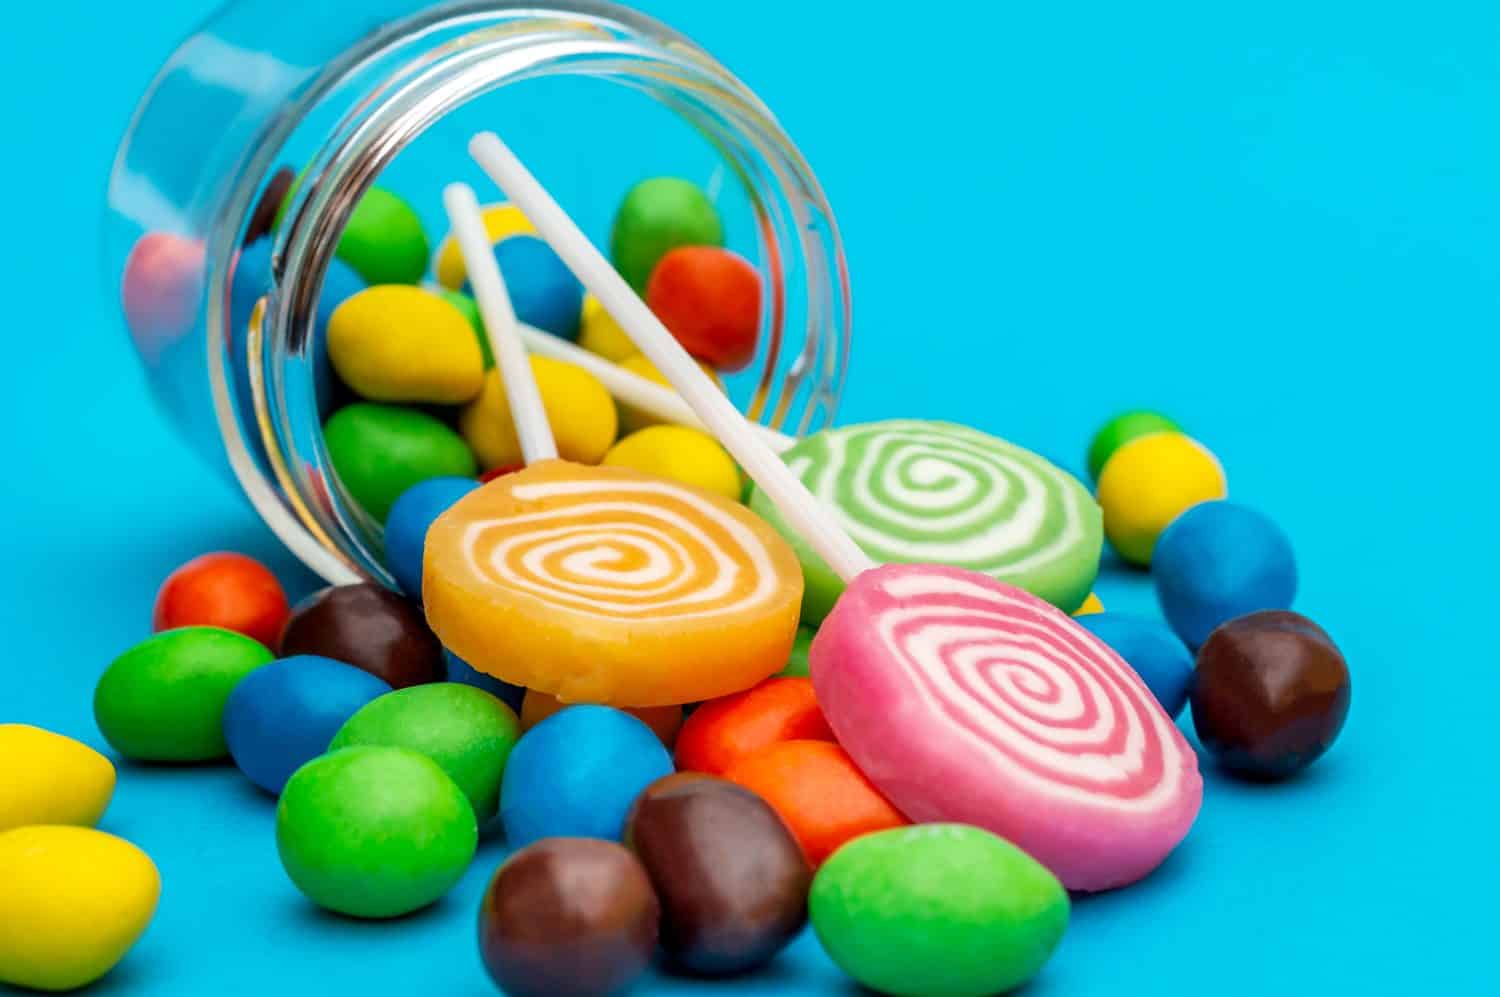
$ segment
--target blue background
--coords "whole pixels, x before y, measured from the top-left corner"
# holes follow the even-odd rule
[[[1493,993],[1496,781],[1490,740],[1499,685],[1493,633],[1493,343],[1500,278],[1496,231],[1500,168],[1500,17],[1490,5],[1244,4],[948,4],[889,18],[877,6],[764,0],[752,5],[661,1],[645,5],[703,43],[763,95],[815,165],[844,226],[857,305],[856,348],[843,421],[898,415],[953,418],[1080,464],[1090,431],[1114,409],[1148,404],[1174,414],[1222,457],[1235,496],[1272,514],[1296,541],[1304,579],[1298,603],[1342,643],[1355,676],[1351,719],[1335,750],[1300,781],[1249,788],[1210,773],[1202,816],[1188,841],[1160,872],[1135,888],[1079,901],[1063,947],[1028,994]],[[89,711],[92,682],[113,656],[146,633],[155,586],[177,563],[209,549],[234,548],[266,559],[299,595],[314,586],[225,482],[187,453],[150,406],[112,297],[99,281],[97,237],[107,166],[136,96],[177,39],[211,7],[205,0],[122,4],[51,0],[10,10],[0,40],[5,363],[0,363],[3,434],[0,719],[38,723],[102,746]],[[126,765],[104,827],[147,848],[165,877],[161,908],[146,938],[97,994],[492,993],[473,952],[473,910],[501,849],[490,843],[460,888],[428,913],[388,924],[354,924],[317,913],[287,883],[275,857],[271,804],[228,768],[155,769]],[[854,993],[807,936],[768,971],[737,986],[744,993]],[[1148,581],[1113,569],[1099,587],[1111,608],[1152,610]],[[662,993],[696,986],[661,980]]]

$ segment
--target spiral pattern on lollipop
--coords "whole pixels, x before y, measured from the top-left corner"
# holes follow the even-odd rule
[[[466,525],[461,545],[470,570],[488,583],[523,591],[555,607],[608,619],[660,621],[748,611],[768,603],[778,591],[778,578],[763,539],[723,508],[693,490],[665,481],[629,480],[603,474],[514,485],[512,494],[526,509],[503,517],[480,519]]]

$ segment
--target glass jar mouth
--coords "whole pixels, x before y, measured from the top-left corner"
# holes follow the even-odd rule
[[[585,76],[628,87],[667,107],[709,141],[744,188],[754,213],[763,288],[768,289],[761,333],[767,359],[743,407],[750,417],[798,436],[831,423],[846,377],[851,330],[847,268],[832,212],[809,166],[765,106],[737,79],[686,38],[632,10],[600,2],[558,2],[541,9],[534,6],[466,2],[443,5],[383,29],[330,65],[266,127],[210,233],[207,340],[213,405],[232,469],[260,514],[305,563],[333,583],[369,579],[395,584],[382,562],[381,529],[341,485],[322,437],[312,342],[319,297],[345,224],[354,208],[395,156],[449,113],[504,86],[548,76]],[[259,192],[282,161],[282,149],[302,118],[357,74],[389,60],[398,67],[350,105],[302,173],[271,244],[271,286],[242,340],[249,357],[248,399],[234,377],[236,341],[228,319],[235,254]]]

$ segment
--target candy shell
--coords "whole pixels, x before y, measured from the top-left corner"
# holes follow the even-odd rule
[[[441,646],[426,624],[420,609],[408,600],[371,582],[325,588],[309,596],[296,606],[281,639],[283,655],[316,655],[351,664],[388,683],[394,689],[443,680],[447,668]]]
[[[982,997],[1007,992],[1035,976],[1053,954],[1068,924],[1070,899],[1057,879],[1021,850],[989,832],[962,825],[936,824],[873,833],[846,844],[817,872],[809,897],[810,917],[818,939],[836,964],[865,987],[896,997]]]
[[[656,707],[627,708],[623,711],[639,719],[654,731],[665,746],[671,749],[683,723],[683,707],[676,705]],[[570,706],[553,696],[536,690],[527,690],[520,713],[522,731],[528,731],[544,720]]]
[[[483,224],[490,242],[495,244],[514,235],[535,233],[534,228],[520,209],[508,203],[485,205],[482,209]],[[467,281],[467,269],[458,241],[450,235],[442,241],[433,259],[432,270],[439,284],[448,289],[455,290],[463,289]]]
[[[835,740],[818,705],[811,679],[778,677],[766,680],[743,692],[708,701],[699,706],[685,722],[677,740],[675,762],[679,770],[721,775],[740,760],[780,742],[790,740]]]
[[[180,762],[210,761],[224,757],[228,750],[221,727],[225,706],[234,687],[247,675],[274,657],[265,646],[240,634],[212,627],[189,627],[156,634],[119,656],[106,670],[96,686],[93,704],[97,726],[112,746],[124,756],[141,761]]]
[[[444,656],[447,669],[447,680],[473,686],[490,693],[520,715],[527,690],[478,671],[462,659],[445,649]]]
[[[546,242],[532,235],[514,235],[494,245],[494,255],[504,280],[516,318],[523,323],[568,340],[576,340],[579,334],[584,292],[577,278]]]
[[[351,215],[336,250],[337,257],[353,268],[369,284],[417,284],[428,268],[429,244],[417,212],[399,196],[384,188],[371,187],[361,199]]]
[[[521,848],[543,837],[592,837],[619,841],[630,805],[644,787],[672,771],[671,759],[657,735],[637,718],[609,707],[584,705],[567,708],[529,730],[511,754],[502,782],[500,814],[510,845]]]
[[[477,481],[467,477],[439,477],[420,482],[403,492],[393,505],[386,519],[384,535],[386,564],[405,593],[420,602],[423,553],[427,530],[436,519],[457,500],[480,486]]]
[[[461,291],[443,289],[437,292],[440,297],[460,311],[473,332],[482,356],[484,369],[489,370],[495,365],[487,333],[477,303],[473,297]]]
[[[630,338],[598,300],[590,294],[586,294],[583,302],[578,343],[582,347],[613,362],[618,363],[637,353],[638,349]]]
[[[378,521],[384,522],[394,501],[411,486],[433,477],[475,477],[475,457],[463,439],[440,420],[423,412],[396,406],[357,402],[337,411],[324,425],[324,440],[339,480],[361,507]]]
[[[230,756],[250,781],[270,794],[278,796],[296,769],[324,753],[337,730],[364,705],[392,690],[388,683],[352,665],[311,654],[281,659],[256,669],[237,684],[229,698],[224,711],[223,728]]]
[[[808,677],[810,673],[809,652],[812,641],[817,631],[809,627],[799,627],[787,664],[778,675],[778,677]]]
[[[1114,417],[1098,430],[1090,444],[1087,455],[1087,466],[1090,477],[1096,481],[1109,459],[1120,447],[1141,436],[1159,432],[1181,432],[1181,427],[1169,418],[1156,412],[1142,410],[1122,413]]]
[[[1222,623],[1258,610],[1291,608],[1297,589],[1296,561],[1289,539],[1271,520],[1251,508],[1226,501],[1203,502],[1180,515],[1159,537],[1152,558],[1152,577],[1163,613],[1180,638],[1195,649]]]
[[[331,362],[344,383],[367,400],[386,402],[421,402],[439,404],[463,404],[478,394],[484,376],[484,356],[473,328],[464,312],[434,292],[410,285],[390,284],[371,287],[342,302],[333,313],[327,332],[327,348]]]
[[[728,453],[713,437],[695,428],[673,425],[657,425],[640,430],[619,441],[605,454],[602,463],[608,466],[626,467],[709,491],[735,502],[741,500],[742,484],[738,467]]]
[[[41,728],[22,724],[0,724],[0,832],[24,825],[72,825],[92,827],[97,823],[110,802],[117,778],[113,764],[101,754],[85,744]]]
[[[65,991],[80,988],[109,973],[144,933],[154,914],[160,894],[160,875],[150,858],[137,847],[117,837],[93,829],[46,825],[17,828],[0,834],[0,983],[46,991]]]
[[[1080,607],[1072,613],[1075,618],[1098,614],[1105,612],[1105,608],[1102,602],[1096,593],[1091,592]]]
[[[459,881],[476,851],[479,829],[472,809],[459,787],[426,755],[402,748],[364,746],[332,752],[304,765],[288,781],[277,808],[276,842],[283,866],[293,883],[313,902],[335,912],[362,918],[393,918],[432,904]]]
[[[1106,612],[1079,619],[1079,625],[1095,635],[1113,650],[1134,670],[1169,716],[1178,717],[1186,703],[1193,672],[1193,661],[1189,650],[1170,628],[1156,620]]]
[[[171,573],[158,591],[153,613],[153,631],[158,632],[188,626],[213,626],[243,634],[270,648],[275,648],[290,611],[286,594],[276,577],[258,561],[238,553],[212,553],[193,559]]]
[[[1099,476],[1097,494],[1103,513],[1104,533],[1119,554],[1127,561],[1140,566],[1150,566],[1157,538],[1178,516],[1199,503],[1225,498],[1228,484],[1218,460],[1202,444],[1178,432],[1158,432],[1137,437],[1115,451]]]
[[[515,712],[498,698],[475,687],[459,683],[447,682],[413,687],[386,694],[359,709],[334,736],[328,747],[330,751],[358,745],[381,745],[413,749],[436,761],[467,796],[481,825],[496,814],[501,780],[507,759],[522,733]]]
[[[580,464],[598,464],[616,440],[617,418],[614,402],[606,389],[592,374],[570,363],[533,355],[530,363],[561,458]],[[481,392],[460,414],[459,427],[484,469],[522,465],[523,458],[508,399],[498,369],[487,373]]]
[[[138,348],[148,360],[157,360],[168,346],[194,329],[202,300],[205,257],[203,244],[195,240],[164,232],[147,232],[135,243],[127,259],[122,277],[122,305],[130,332]]]
[[[742,370],[754,358],[761,318],[761,286],[759,274],[749,262],[727,250],[712,246],[682,246],[666,253],[652,271],[645,298],[652,311],[690,354],[720,371]]]
[[[639,292],[645,292],[649,279],[659,260],[674,247],[695,245],[722,246],[724,242],[723,226],[715,207],[703,190],[686,179],[659,177],[641,181],[628,191],[615,217],[611,237],[611,258],[617,270]]]

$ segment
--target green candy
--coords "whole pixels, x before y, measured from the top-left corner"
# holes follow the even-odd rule
[[[704,192],[692,182],[676,178],[661,177],[641,181],[628,192],[616,215],[611,236],[611,256],[616,269],[639,292],[643,292],[658,261],[669,251],[680,246],[700,245],[723,246],[724,240],[723,227],[715,207]]]
[[[230,693],[242,678],[275,657],[266,647],[249,637],[215,627],[188,627],[156,634],[119,656],[102,675],[96,687],[93,704],[97,726],[112,746],[127,758],[157,762],[195,762],[222,759],[228,752],[222,729],[223,712]]]
[[[483,356],[484,367],[487,371],[494,366],[492,351],[480,311],[474,298],[465,293],[444,288],[436,292],[461,312],[474,330]]]
[[[1143,410],[1122,413],[1109,420],[1095,435],[1088,449],[1087,464],[1090,477],[1096,481],[1110,457],[1123,445],[1141,436],[1164,431],[1181,432],[1181,428],[1169,418],[1157,412]]]
[[[426,273],[430,256],[430,246],[417,213],[404,199],[382,187],[370,187],[352,213],[336,249],[336,256],[351,267],[371,286],[382,284],[418,284]],[[300,174],[283,199],[273,223],[273,230],[279,228],[305,177]]]
[[[434,761],[419,752],[393,747],[354,747],[324,755],[296,770],[284,789],[277,808],[277,847],[284,868],[296,887],[318,906],[357,918],[397,917],[433,903],[459,881],[476,852],[478,831],[474,814],[461,790]]]
[[[833,961],[863,986],[897,997],[982,997],[1007,991],[1032,978],[1052,955],[1067,925],[1070,908],[1068,895],[1055,877],[1023,851],[987,831],[961,824],[929,824],[871,833],[848,842],[821,866],[810,889],[809,912],[814,930]]]
[[[800,626],[797,631],[794,639],[794,643],[787,665],[778,673],[778,677],[810,677],[810,671],[809,652],[812,640],[816,634],[816,630],[810,627]]]
[[[324,439],[333,466],[345,488],[370,515],[383,523],[396,499],[411,486],[436,476],[473,477],[477,473],[474,455],[460,435],[437,418],[415,409],[372,403],[354,403],[336,412],[324,425]]]
[[[457,683],[436,683],[403,689],[380,696],[357,711],[334,736],[329,750],[361,745],[381,745],[414,749],[435,761],[466,795],[481,825],[497,812],[501,779],[509,754],[521,735],[519,720],[514,711],[499,699],[478,687]]]

